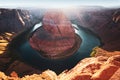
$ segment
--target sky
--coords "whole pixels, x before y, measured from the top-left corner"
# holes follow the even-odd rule
[[[32,7],[47,8],[62,8],[66,7],[81,6],[96,6],[111,7],[120,7],[120,0],[0,0],[0,7],[14,8],[21,7]]]

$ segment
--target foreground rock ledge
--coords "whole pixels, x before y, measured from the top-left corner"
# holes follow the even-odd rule
[[[54,71],[48,70],[45,71],[40,74],[27,75],[21,78],[18,77],[17,73],[13,72],[12,74],[11,72],[11,77],[7,76],[2,72],[0,72],[0,79],[5,80],[31,80],[29,79],[33,80],[37,80],[35,79],[40,80],[105,80],[103,79],[108,80],[120,80],[120,74],[119,76],[120,72],[120,52],[114,55],[108,57],[108,53],[113,53],[113,54],[116,52],[108,52],[102,49],[98,48],[101,52],[101,49],[104,53],[104,51],[107,52],[107,56],[101,56],[86,58],[80,61],[75,67],[70,70],[66,70],[61,73],[62,74],[56,75],[56,73]]]

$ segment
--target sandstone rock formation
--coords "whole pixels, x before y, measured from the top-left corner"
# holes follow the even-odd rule
[[[102,52],[103,53],[100,55],[96,57],[92,57],[86,58],[80,61],[76,66],[69,70],[66,70],[61,73],[58,76],[54,71],[48,70],[47,70],[41,73],[41,74],[25,75],[25,76],[21,78],[20,79],[19,74],[15,73],[17,72],[13,72],[9,75],[11,76],[7,76],[2,72],[0,72],[0,79],[5,80],[31,80],[29,79],[34,80],[38,79],[41,80],[45,80],[43,79],[48,80],[105,80],[103,79],[108,80],[120,80],[120,55],[117,55],[116,52],[112,52],[110,52],[114,54],[115,53],[115,55],[109,55],[109,57],[107,56],[102,56],[102,54],[107,54],[109,54],[109,52],[102,49],[99,50],[99,48],[97,49],[101,52],[98,53]],[[14,64],[13,67],[15,68]],[[19,63],[18,61],[17,63]]]
[[[82,8],[78,9],[70,14],[69,17],[73,22],[77,24],[87,28],[89,29],[98,35],[101,39],[103,43],[103,46],[102,47],[107,50],[113,51],[116,50],[120,50],[120,44],[118,44],[120,41],[120,36],[119,38],[120,32],[120,11],[119,7],[118,9],[112,8],[114,9],[110,8],[99,7],[95,8]]]
[[[42,27],[35,32],[35,35],[34,33],[30,40],[31,46],[35,49],[39,51],[41,51],[45,54],[42,54],[43,56],[51,58],[56,58],[63,57],[71,55],[72,54],[67,53],[69,54],[65,54],[66,51],[72,49],[75,43],[75,32],[70,21],[69,20],[62,12],[58,11],[59,12],[55,11],[50,11],[46,12],[44,16],[42,21],[43,25]]]
[[[29,12],[25,10],[13,9],[0,9],[0,33],[7,32],[19,32],[20,31],[26,27],[30,26],[30,19]]]
[[[102,48],[113,51],[116,50],[120,50],[120,36],[119,38],[120,32],[120,22],[119,24],[120,18],[119,19],[120,13],[119,14],[120,9],[108,9],[90,10],[87,11],[83,10],[83,11],[78,9],[80,11],[76,12],[73,12],[75,13],[70,15],[70,16],[72,15],[74,19],[76,24],[80,25],[89,29],[98,35],[99,35],[104,44],[102,47]],[[29,15],[27,15],[28,13],[21,10],[11,10],[1,9],[0,12],[0,32],[13,32],[13,31],[17,32],[21,30],[25,27],[29,25]],[[116,68],[116,64],[110,63],[107,61],[109,64],[108,66],[103,66],[103,68],[104,69],[100,69],[100,66],[102,63],[93,65],[85,66],[84,66],[85,68],[88,67],[89,69],[83,69],[83,72],[89,71],[90,74],[88,74],[84,73],[80,74],[78,78],[76,77],[77,80],[79,78],[84,79],[85,76],[88,80],[91,78],[91,74],[95,73],[97,68],[99,68],[99,74],[96,73],[92,78],[94,80],[102,79],[102,78],[98,76],[104,76],[101,74],[105,72],[102,72],[102,70],[108,72],[109,72],[112,67],[114,74],[110,75],[112,74],[105,76],[110,78],[110,80],[119,80],[119,75],[120,69],[118,69],[118,64]],[[11,59],[9,56],[3,55],[1,56],[0,57],[1,61],[0,66],[0,70],[5,71],[7,70],[8,74],[13,70],[19,71],[17,72],[20,73],[24,72],[23,67],[24,63],[15,61],[13,64],[7,65],[5,64],[9,63],[10,59]],[[36,71],[36,69],[32,68],[30,68],[32,67],[28,65],[24,67],[28,68],[24,71],[26,71],[25,75],[31,73],[32,71]],[[71,38],[72,42],[71,42],[72,44],[66,44],[71,46],[73,45],[74,41],[74,39],[72,39],[74,36],[74,34],[69,32],[68,33],[72,34],[67,38]],[[46,26],[46,22],[44,25],[47,27],[43,28],[45,31],[50,33],[51,34],[52,34],[52,30],[48,29],[47,24]],[[56,31],[57,27],[54,31],[54,33],[59,33],[57,36],[60,36],[60,32],[57,29]],[[46,35],[51,37],[49,38],[52,38],[56,37],[56,35],[50,36],[52,35]],[[68,36],[68,34],[64,32],[66,31],[64,30],[63,29],[63,33],[67,35],[64,37]],[[59,47],[62,45],[67,45],[65,44],[60,44],[56,42],[57,45],[61,45]],[[93,63],[96,59],[96,62],[98,58],[94,58],[91,60],[94,60]],[[92,66],[92,70],[94,67],[94,71],[91,71],[91,66]],[[47,42],[45,46],[47,46],[50,44],[48,43]],[[42,30],[41,34],[46,32]],[[80,62],[80,67],[83,66]],[[46,18],[50,18],[51,20],[51,17],[44,17]],[[49,26],[52,25],[54,24],[49,24]],[[42,71],[37,70],[39,72],[41,72]],[[43,46],[44,46],[44,41],[43,44],[42,42]],[[66,77],[66,73],[68,73],[67,71],[65,74]],[[64,77],[64,74],[61,75]],[[59,17],[63,19],[65,18]],[[60,51],[58,50],[56,49],[56,51]],[[73,70],[73,69],[69,71],[69,72]],[[105,61],[107,60],[105,59],[104,59]],[[14,66],[15,64],[17,66]],[[10,68],[12,66],[14,67]],[[51,21],[50,23],[52,23]],[[64,40],[63,42],[65,42]],[[19,66],[18,64],[19,62]],[[78,64],[77,66],[79,66]],[[28,72],[27,74],[27,70]],[[72,19],[71,20],[72,22]],[[65,24],[66,26],[66,23]],[[34,36],[35,38],[35,35]],[[9,69],[8,68],[9,66]]]
[[[120,28],[120,9],[118,8],[114,9],[116,8],[110,9],[111,8],[98,7],[94,8],[96,7],[87,8],[89,7],[80,7],[82,8],[77,8],[73,10],[66,11],[65,13],[66,15],[72,22],[87,28],[91,30],[102,38],[100,39],[102,40],[104,45],[103,48],[111,51],[118,50],[119,50],[120,45],[118,44],[120,40],[119,36],[120,32],[119,30]],[[29,24],[30,26],[33,21],[33,23],[37,23],[40,20],[42,20],[42,17],[45,12],[45,10],[44,9],[28,10],[12,9],[0,9],[0,32],[6,32],[4,31],[11,32],[13,31],[17,32],[21,30],[25,27],[29,27]],[[39,16],[38,20],[35,19],[36,16]],[[32,16],[32,18],[29,17]],[[29,13],[30,10],[30,15]],[[35,18],[34,16],[35,14]]]

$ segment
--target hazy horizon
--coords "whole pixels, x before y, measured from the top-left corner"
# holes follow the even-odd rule
[[[111,7],[120,7],[120,0],[99,0],[101,1],[95,0],[73,0],[75,1],[71,0],[19,0],[21,1],[15,0],[0,0],[0,8],[13,8],[22,7],[20,8],[25,7],[29,7],[44,8],[62,8],[69,7],[84,6],[96,6]]]

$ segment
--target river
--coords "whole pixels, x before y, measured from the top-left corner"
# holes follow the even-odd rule
[[[79,26],[75,24],[72,25],[74,26],[76,35],[80,36],[82,40],[81,45],[80,43],[80,47],[76,52],[75,54],[70,57],[65,59],[53,60],[47,59],[41,56],[40,53],[35,50],[30,46],[29,41],[28,42],[30,35],[31,37],[31,33],[35,31],[37,29],[43,24],[40,23],[38,24],[37,24],[33,27],[29,29],[25,30],[16,36],[11,42],[8,49],[11,51],[14,51],[11,53],[15,53],[15,55],[18,55],[23,62],[24,60],[24,62],[29,64],[41,70],[51,69],[52,70],[58,73],[59,73],[66,69],[69,69],[75,66],[80,60],[84,58],[89,57],[89,56],[91,52],[94,47],[102,45],[101,44],[101,42],[99,37],[89,30],[81,26]]]

